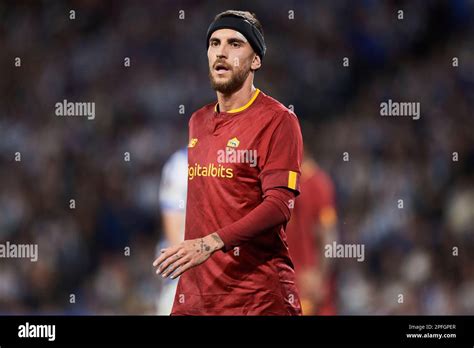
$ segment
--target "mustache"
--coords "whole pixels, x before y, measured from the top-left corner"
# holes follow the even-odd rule
[[[218,65],[222,65],[225,68],[229,70],[232,70],[232,66],[228,64],[224,61],[216,61],[213,65],[213,69],[215,69]]]

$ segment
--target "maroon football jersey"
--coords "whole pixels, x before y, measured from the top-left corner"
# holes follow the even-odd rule
[[[288,188],[298,194],[302,151],[302,138],[298,120],[295,114],[280,103],[257,89],[249,102],[241,108],[219,113],[217,103],[208,104],[194,113],[189,123],[188,168],[188,185],[185,233],[185,240],[200,238],[231,224],[245,216],[261,203],[266,190],[278,187]],[[204,263],[187,271],[180,277],[171,315],[301,315],[300,299],[296,288],[293,265],[289,254],[285,231],[286,225],[280,225],[260,233],[257,237],[226,252],[218,250]]]

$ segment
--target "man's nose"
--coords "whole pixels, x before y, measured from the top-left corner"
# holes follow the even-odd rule
[[[227,48],[226,50],[225,45],[220,45],[217,50],[216,52],[216,56],[218,59],[221,58],[227,58]]]

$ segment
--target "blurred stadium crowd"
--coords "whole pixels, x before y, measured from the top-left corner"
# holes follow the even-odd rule
[[[262,69],[256,76],[257,87],[295,109],[305,133],[311,134],[304,144],[336,182],[340,241],[366,244],[365,263],[350,259],[336,260],[338,314],[474,314],[474,121],[472,107],[474,100],[473,1],[235,1],[225,5],[217,1],[84,1],[62,2],[11,1],[0,5],[0,242],[39,243],[39,261],[0,259],[0,313],[129,314],[153,314],[158,283],[151,266],[156,244],[162,233],[158,200],[159,174],[166,159],[187,142],[187,121],[193,111],[216,98],[208,83],[205,32],[214,15],[229,8],[249,9],[256,13],[264,27],[268,49]],[[421,119],[379,116],[379,104],[387,99],[421,102]],[[54,105],[62,100],[96,102],[96,119],[55,116]],[[14,67],[15,57],[21,57],[21,67]],[[124,67],[124,57],[130,57],[131,67]],[[69,19],[70,9],[76,10],[74,21]],[[343,57],[349,57],[349,67],[343,67]],[[459,58],[459,67],[453,67],[453,57]],[[14,161],[16,151],[21,153],[21,161]],[[76,209],[70,209],[70,199],[75,199]],[[130,161],[124,161],[124,152],[130,152]],[[397,19],[399,9],[403,9],[403,20]],[[349,153],[349,161],[343,161],[343,152]],[[179,19],[179,11],[184,10],[185,19]],[[458,161],[453,161],[453,151],[458,153]],[[396,205],[403,198],[403,210]],[[295,19],[287,18],[292,9]]]

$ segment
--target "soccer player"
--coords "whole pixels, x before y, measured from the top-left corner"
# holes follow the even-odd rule
[[[165,249],[153,264],[161,276],[174,278],[180,276],[171,315],[301,315],[301,305],[295,283],[295,276],[286,241],[285,228],[290,217],[295,198],[299,193],[299,182],[302,153],[302,137],[298,120],[294,113],[277,101],[253,86],[255,72],[261,68],[266,49],[262,27],[255,15],[248,12],[231,10],[218,14],[208,29],[206,42],[211,85],[217,94],[217,102],[206,105],[194,113],[189,122],[188,169],[188,186],[185,231],[185,241]]]
[[[335,207],[334,186],[332,180],[326,172],[320,168],[309,152],[305,151],[301,171],[301,195],[297,197],[292,215],[287,228],[289,250],[294,264],[298,288],[300,293],[303,315],[337,315],[335,301],[335,283],[330,260],[324,256],[325,246],[337,240],[337,216]]]
[[[158,244],[157,249],[157,254],[160,254],[160,250],[171,245],[176,245],[184,240],[185,211],[185,207],[187,188],[187,149],[183,148],[175,152],[168,160],[163,167],[159,191],[159,197],[163,226],[164,235]],[[178,279],[164,278],[160,285],[161,285],[157,302],[157,315],[170,315],[174,300]]]

